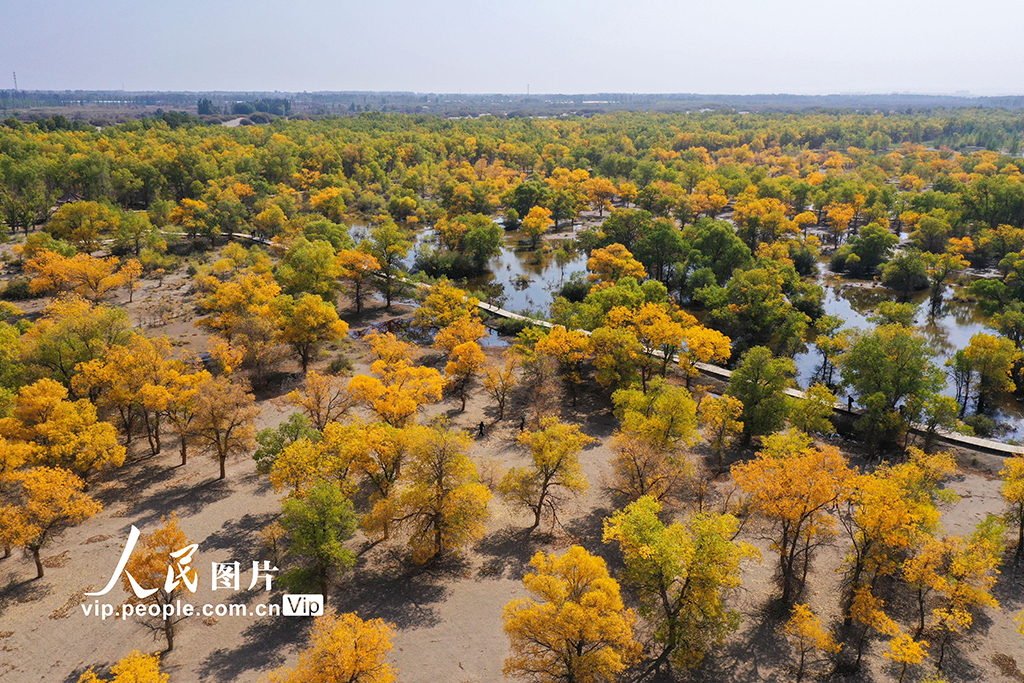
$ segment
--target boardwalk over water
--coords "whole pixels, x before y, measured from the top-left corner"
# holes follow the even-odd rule
[[[1024,455],[1024,447],[972,436],[964,435],[939,429],[934,436],[935,440],[952,445],[997,455],[1005,456]],[[494,315],[552,329],[555,325],[547,321],[535,319],[505,310],[486,302],[479,302],[477,307]],[[704,375],[728,382],[733,372],[719,366],[697,362],[696,367]],[[835,413],[840,416],[856,417],[864,413],[861,409],[849,407],[837,402],[833,407]],[[785,389],[786,394],[797,399],[806,399],[806,395],[801,389]],[[909,431],[923,437],[927,431],[925,427],[915,426]],[[661,356],[660,351],[654,354]],[[678,362],[677,357],[672,360]]]

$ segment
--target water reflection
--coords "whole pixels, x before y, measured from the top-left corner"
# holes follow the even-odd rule
[[[486,273],[465,283],[471,289],[485,292],[491,301],[511,311],[545,316],[561,285],[577,272],[584,272],[587,256],[579,252],[561,268],[555,261],[552,252],[573,235],[567,233],[550,238],[537,249],[529,248],[526,236],[516,231],[508,231],[500,254],[491,260]],[[934,355],[934,362],[941,367],[956,351],[965,347],[973,335],[982,332],[993,333],[984,315],[972,304],[960,298],[960,290],[947,288],[940,306],[932,315],[928,292],[920,292],[911,300],[918,305],[914,323],[924,335]],[[846,328],[870,329],[874,325],[866,319],[874,314],[881,301],[897,301],[896,293],[869,283],[840,280],[826,271],[819,282],[825,289],[824,309],[826,313],[844,319]],[[1011,395],[995,403],[989,415],[1005,430],[999,438],[1004,440],[1024,437],[1024,405]],[[808,341],[806,351],[795,356],[798,385],[804,388],[816,381],[822,358],[812,342]],[[412,267],[416,249],[432,244],[434,237],[432,228],[416,232],[414,247],[404,267]],[[955,388],[947,374],[944,394],[955,396]],[[353,226],[352,235],[358,239],[366,232],[365,226]],[[483,342],[501,344],[496,336]]]
[[[529,247],[527,236],[519,231],[506,231],[501,253],[490,260],[486,273],[466,281],[464,286],[471,290],[485,292],[488,300],[510,311],[547,317],[550,306],[562,285],[575,272],[584,272],[587,256],[582,253],[575,254],[568,262],[561,266],[556,262],[553,252],[570,239],[571,234],[556,235],[544,241],[535,249]],[[435,234],[433,228],[419,230],[415,235],[413,247],[404,267],[411,268],[418,250],[435,246]]]
[[[951,288],[946,291],[940,306],[933,316],[927,292],[921,292],[911,300],[918,306],[914,324],[923,333],[934,356],[933,361],[944,370],[943,365],[956,351],[965,348],[973,335],[981,332],[993,334],[993,330],[987,325],[987,319],[976,306],[960,298],[959,291]],[[895,293],[886,289],[848,282],[831,280],[821,283],[825,288],[824,307],[826,314],[836,316],[846,321],[845,328],[869,329],[874,326],[866,319],[874,314],[880,302],[897,300]],[[989,416],[1006,429],[999,438],[1003,439],[1020,438],[1024,433],[1024,411],[1019,401],[1011,396],[996,402]],[[816,381],[821,367],[821,355],[813,343],[808,342],[806,351],[794,357],[797,368],[797,383],[804,388]],[[944,394],[956,397],[955,386],[947,373]],[[968,415],[974,406],[968,405]]]

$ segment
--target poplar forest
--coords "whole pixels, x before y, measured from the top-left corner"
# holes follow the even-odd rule
[[[344,117],[292,116],[278,107],[233,127],[183,112],[164,112],[99,127],[57,115],[0,125],[0,678],[6,681],[555,682],[669,681],[1024,681],[1024,450],[1013,447],[1024,431],[1024,236],[1023,113],[995,108],[854,112],[609,112],[586,116],[442,116],[367,112]],[[254,611],[296,594],[324,596],[326,610],[313,618]],[[152,616],[153,611],[182,604],[243,604],[249,615]],[[218,587],[212,563],[241,565],[242,584]],[[103,602],[144,616],[101,619],[85,609]],[[269,584],[245,585],[253,565],[275,568]],[[117,565],[132,528],[139,529],[127,564]],[[187,547],[192,568],[171,581]]]

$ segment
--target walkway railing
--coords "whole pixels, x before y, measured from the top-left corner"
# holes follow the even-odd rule
[[[965,435],[938,428],[933,435],[937,440],[971,449],[998,455],[1010,456],[1024,455],[1024,446],[1013,445],[983,438]],[[547,321],[532,318],[508,311],[497,306],[486,302],[479,302],[478,307],[494,315],[552,329],[555,325]],[[694,365],[701,373],[727,382],[731,377],[732,371],[715,365],[699,362]],[[837,402],[833,407],[834,412],[841,415],[856,416],[863,414],[861,409],[853,408]],[[789,388],[784,390],[787,395],[803,401],[807,398],[806,393],[798,389]],[[911,433],[924,437],[928,431],[924,426],[915,425],[910,428]],[[653,354],[665,358],[658,350]],[[678,363],[678,355],[671,360]]]

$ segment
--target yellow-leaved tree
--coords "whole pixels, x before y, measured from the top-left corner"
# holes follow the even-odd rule
[[[298,665],[291,669],[283,668],[270,674],[266,683],[391,683],[396,680],[397,670],[388,660],[394,627],[380,619],[363,620],[355,613],[345,613],[338,615],[328,613],[315,619],[310,636],[310,645],[302,652]]]
[[[863,647],[869,631],[875,630],[884,635],[895,637],[899,632],[899,628],[895,621],[884,613],[884,601],[872,594],[870,587],[862,586],[855,589],[849,614],[852,621],[862,627],[857,642],[857,659],[855,665],[859,667],[863,652]]]
[[[588,277],[594,284],[595,289],[613,285],[624,277],[632,277],[639,281],[646,277],[646,270],[640,262],[633,258],[633,254],[621,244],[616,243],[603,248],[593,249],[587,263]]]
[[[679,366],[685,372],[686,380],[686,386],[689,387],[691,380],[700,374],[696,363],[724,363],[729,360],[732,352],[730,338],[718,331],[699,325],[691,325],[684,328],[682,334],[682,340],[683,346],[678,355]]]
[[[621,421],[622,432],[634,434],[661,448],[669,449],[684,443],[693,443],[697,436],[696,405],[689,391],[683,387],[670,385],[663,378],[656,378],[646,392],[636,389],[622,389],[615,392],[612,397],[616,415]]]
[[[477,319],[476,307],[479,301],[453,285],[446,278],[442,278],[433,285],[421,305],[414,313],[414,320],[420,327],[442,330],[461,318]]]
[[[43,250],[25,264],[25,272],[32,276],[29,286],[32,292],[38,294],[61,294],[73,292],[92,301],[99,301],[115,290],[127,284],[133,284],[141,273],[141,265],[134,259],[130,260],[126,266],[119,269],[120,259],[113,257],[104,259],[81,253],[69,258],[49,250]]]
[[[279,340],[292,347],[300,362],[304,374],[309,364],[323,344],[336,341],[348,333],[349,325],[344,321],[340,320],[334,304],[312,294],[305,294],[296,300],[290,296],[280,296],[275,301],[275,307],[280,321]]]
[[[315,441],[309,438],[300,438],[287,445],[273,461],[270,470],[270,479],[276,491],[289,490],[289,494],[300,497],[317,482],[326,481],[338,484],[347,495],[355,492],[355,483],[350,478],[357,462],[366,457],[372,443],[366,439],[367,425],[357,422],[344,424],[336,422],[331,422],[326,425],[320,438]]]
[[[109,423],[98,420],[96,408],[87,398],[69,402],[67,388],[55,381],[48,378],[20,388],[11,417],[0,418],[0,436],[10,441],[24,444],[25,458],[29,463],[71,469],[83,477],[94,469],[121,466],[127,450],[117,443],[117,430]]]
[[[682,346],[684,339],[684,328],[692,326],[696,323],[695,319],[684,311],[667,309],[665,305],[646,303],[637,309],[633,310],[623,306],[617,306],[611,309],[606,318],[606,323],[609,327],[627,329],[633,332],[643,349],[646,361],[640,365],[641,377],[645,392],[649,380],[656,371],[664,377],[669,365]]]
[[[315,429],[322,431],[328,423],[339,420],[352,405],[353,397],[344,382],[332,375],[323,375],[311,370],[307,375],[302,389],[290,392],[286,397],[292,404],[301,409]]]
[[[729,395],[723,395],[719,397],[707,396],[700,401],[699,414],[700,421],[704,428],[704,436],[715,452],[720,470],[724,467],[724,451],[730,440],[743,431],[744,423],[740,420],[743,410],[743,403],[738,399]]]
[[[476,316],[467,315],[456,318],[435,335],[433,346],[450,355],[456,347],[469,342],[477,342],[487,334],[487,329]]]
[[[380,263],[370,254],[355,250],[342,249],[337,252],[336,262],[340,272],[340,278],[349,283],[351,298],[356,307],[356,314],[361,313],[366,296],[365,289],[373,274],[380,270]]]
[[[133,650],[129,655],[119,661],[111,669],[112,678],[108,679],[99,678],[91,668],[78,679],[78,683],[167,683],[170,675],[160,672],[160,659],[158,654],[144,654],[137,650]]]
[[[445,374],[458,394],[461,401],[461,411],[465,411],[468,386],[486,362],[486,358],[479,344],[475,341],[468,341],[455,347],[451,350],[449,360],[445,368]]]
[[[22,547],[31,554],[37,568],[37,578],[44,577],[44,566],[41,559],[41,550],[65,528],[79,523],[99,512],[103,506],[83,492],[86,483],[67,468],[35,467],[6,474],[1,484],[12,489],[13,495],[11,502],[0,506],[0,545],[7,547]]]
[[[527,510],[534,514],[533,530],[540,525],[542,515],[546,509],[551,515],[553,525],[557,520],[557,514],[566,501],[562,490],[576,496],[588,489],[588,483],[579,462],[579,455],[586,446],[594,442],[592,438],[582,433],[578,427],[560,422],[557,417],[542,418],[539,430],[526,432],[519,436],[519,442],[529,448],[533,461],[531,467],[512,467],[504,476],[498,486],[499,493],[512,507]]]
[[[890,640],[890,650],[882,655],[901,666],[898,683],[902,683],[909,665],[919,665],[927,655],[929,643],[925,641],[917,641],[906,634],[899,634]]]
[[[1018,541],[1013,563],[1017,566],[1024,555],[1024,456],[1018,455],[1006,460],[1003,468],[1000,473],[1002,479],[1001,494],[1008,507],[1006,515],[1008,522],[1016,526]]]
[[[941,482],[957,471],[954,457],[949,453],[926,454],[917,448],[909,448],[907,461],[896,465],[883,464],[870,473],[851,478],[846,514],[840,517],[852,541],[852,551],[848,557],[851,595],[845,606],[848,610],[854,593],[863,585],[875,585],[880,576],[893,575],[907,552],[927,544],[938,527]]]
[[[452,430],[442,423],[431,427],[419,428],[411,435],[408,460],[403,469],[404,486],[397,502],[397,523],[408,529],[414,562],[427,562],[482,537],[491,493],[480,481],[474,464],[467,455],[471,442],[464,432]]]
[[[796,674],[796,682],[801,681],[807,665],[817,663],[817,661],[808,662],[807,657],[815,652],[820,652],[827,655],[838,653],[842,646],[835,641],[833,636],[824,626],[821,621],[806,604],[795,604],[791,616],[784,626],[782,630],[796,649],[799,657]]]
[[[538,552],[530,562],[535,571],[524,576],[523,584],[533,597],[512,600],[504,609],[504,630],[510,641],[511,655],[504,661],[503,674],[537,683],[568,681],[575,683],[602,683],[613,680],[626,668],[639,660],[642,648],[633,636],[634,614],[623,605],[618,582],[609,576],[604,560],[575,545],[561,557]]]
[[[683,454],[674,449],[664,447],[633,432],[616,432],[611,444],[614,455],[611,461],[613,473],[609,488],[631,502],[643,496],[650,496],[662,503],[674,505],[681,501],[693,474],[693,468]]]
[[[998,607],[998,603],[992,592],[1002,558],[1004,527],[1000,519],[990,514],[969,537],[950,536],[929,539],[918,546],[915,554],[903,563],[903,577],[917,592],[919,615],[918,629],[915,637],[919,637],[923,631],[926,604],[930,601],[936,604],[932,611],[931,625],[940,636],[937,668],[941,669],[946,649],[950,641],[969,630],[973,624],[975,610],[980,607]]]
[[[196,442],[219,462],[219,479],[226,478],[226,462],[229,457],[251,451],[255,444],[255,421],[260,411],[252,395],[244,384],[232,383],[227,377],[218,377],[204,382],[197,387],[193,433]]]
[[[578,387],[583,382],[582,371],[583,362],[591,355],[591,346],[589,337],[580,330],[568,330],[563,326],[557,325],[537,341],[533,349],[536,354],[549,356],[557,362],[559,373],[569,390],[572,397],[572,403],[576,406]]]
[[[190,565],[197,545],[191,544],[184,532],[179,528],[176,514],[161,519],[163,525],[150,533],[139,535],[138,543],[127,563],[121,577],[124,590],[130,594],[125,604],[141,607],[157,605],[159,616],[154,617],[147,611],[136,610],[140,620],[147,628],[155,632],[162,632],[167,641],[167,651],[173,650],[178,624],[188,616],[178,613],[164,619],[164,607],[174,605],[175,601],[184,601],[195,592],[199,579],[198,571]]]
[[[512,391],[518,383],[517,370],[520,366],[519,358],[514,354],[506,352],[504,365],[486,365],[483,371],[483,383],[485,390],[495,402],[498,408],[498,420],[502,420],[510,396]]]
[[[445,381],[443,376],[436,369],[414,364],[412,360],[412,347],[389,333],[382,334],[372,333],[366,337],[377,360],[370,367],[375,376],[358,374],[350,380],[348,387],[355,400],[364,402],[386,422],[396,426],[403,426],[413,417],[422,404],[436,402],[441,399]]]
[[[552,213],[551,209],[539,206],[532,206],[527,215],[522,221],[522,230],[530,237],[532,247],[536,247],[540,237],[555,222],[551,219]]]
[[[625,580],[639,592],[642,615],[651,621],[662,650],[641,677],[657,672],[667,663],[689,668],[697,666],[712,647],[721,645],[727,637],[739,628],[740,613],[726,608],[725,599],[729,591],[739,585],[739,565],[744,559],[758,556],[757,550],[748,544],[734,541],[739,525],[738,520],[730,515],[697,514],[682,523],[676,522],[666,527],[658,517],[662,506],[650,496],[643,496],[604,522],[604,543],[616,541],[621,548],[626,566]]]
[[[141,335],[134,335],[128,344],[111,346],[103,358],[81,363],[71,385],[79,395],[95,395],[99,407],[117,411],[125,434],[127,444],[131,444],[136,423],[141,422],[154,455],[161,451],[161,422],[173,399],[172,383],[187,368],[184,363],[170,359],[170,341],[165,337],[149,339]]]

